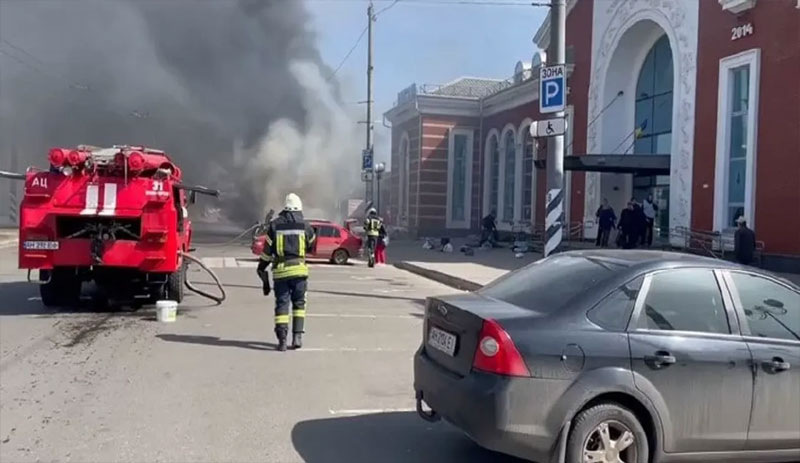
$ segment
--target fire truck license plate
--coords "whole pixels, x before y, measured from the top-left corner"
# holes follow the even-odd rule
[[[25,241],[23,244],[24,249],[29,250],[59,250],[59,241]]]
[[[429,345],[453,357],[455,350],[457,337],[454,335],[434,327],[432,327],[429,333],[428,342]]]

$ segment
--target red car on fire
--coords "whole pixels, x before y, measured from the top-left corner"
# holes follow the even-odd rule
[[[358,256],[362,247],[362,239],[351,230],[349,222],[346,226],[341,226],[333,222],[322,220],[312,220],[308,220],[314,230],[316,238],[313,248],[308,255],[308,259],[323,259],[338,265],[345,265],[351,257]],[[265,245],[265,236],[260,229],[254,236],[251,247],[252,253],[257,256],[262,255]]]

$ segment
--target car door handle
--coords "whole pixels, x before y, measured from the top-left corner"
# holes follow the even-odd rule
[[[790,363],[786,362],[780,357],[775,357],[769,361],[764,362],[764,366],[768,369],[774,372],[781,372],[789,370],[791,366]]]
[[[676,358],[668,352],[664,351],[658,351],[653,355],[649,356],[645,356],[645,362],[649,363],[658,368],[674,364],[678,361]]]

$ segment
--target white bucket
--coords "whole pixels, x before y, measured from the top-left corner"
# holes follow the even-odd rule
[[[156,301],[157,320],[160,322],[175,322],[177,317],[177,302],[168,300]]]

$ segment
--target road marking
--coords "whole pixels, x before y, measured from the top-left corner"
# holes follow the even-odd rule
[[[238,267],[237,259],[233,257],[225,257],[224,260],[223,264],[225,268],[233,268]]]
[[[399,413],[416,412],[416,408],[384,408],[380,409],[349,409],[337,410],[329,409],[329,413],[332,415],[365,415],[369,414],[392,413]]]

